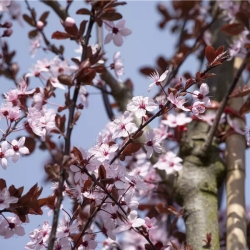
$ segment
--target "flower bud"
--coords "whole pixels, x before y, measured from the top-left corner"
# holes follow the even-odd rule
[[[67,17],[64,23],[66,27],[73,27],[75,24],[75,20],[73,18],[69,17]]]
[[[41,21],[37,21],[37,24],[36,25],[39,30],[42,30],[44,26],[44,23]]]
[[[2,35],[2,37],[10,37],[13,32],[13,30],[11,29],[5,29]]]

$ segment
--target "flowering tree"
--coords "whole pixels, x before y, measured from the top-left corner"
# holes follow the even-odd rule
[[[159,25],[160,30],[170,26],[177,39],[174,55],[166,60],[163,55],[158,58],[156,67],[141,67],[140,72],[149,78],[148,96],[133,96],[133,83],[129,80],[122,82],[121,78],[124,74],[124,66],[118,51],[114,54],[112,63],[108,66],[104,51],[106,44],[111,43],[118,47],[122,46],[127,36],[132,40],[132,30],[126,26],[125,20],[121,13],[125,2],[113,1],[87,1],[75,13],[83,18],[79,24],[68,14],[75,2],[67,1],[66,6],[56,1],[40,1],[50,9],[38,18],[37,11],[25,0],[27,11],[22,15],[18,4],[13,1],[0,1],[0,10],[10,14],[12,19],[26,22],[31,28],[28,35],[31,40],[31,56],[35,57],[38,49],[46,52],[44,59],[38,60],[20,80],[18,64],[14,60],[15,52],[10,51],[8,43],[12,36],[12,22],[1,20],[2,36],[1,75],[13,81],[16,86],[4,93],[0,116],[7,123],[1,130],[0,163],[4,171],[8,171],[10,161],[15,163],[23,156],[31,157],[37,146],[49,152],[51,157],[45,167],[47,178],[54,190],[49,196],[42,196],[42,190],[35,182],[26,194],[23,187],[16,187],[10,180],[0,179],[0,235],[6,240],[14,235],[25,236],[24,223],[29,223],[29,214],[42,215],[46,206],[53,215],[52,223],[46,220],[30,233],[25,249],[79,249],[97,249],[98,245],[105,249],[247,249],[247,220],[245,210],[244,177],[244,150],[250,143],[250,131],[245,126],[245,115],[249,110],[249,99],[242,99],[250,93],[248,84],[250,47],[249,38],[250,3],[246,1],[235,3],[231,1],[206,2],[200,1],[175,1],[167,5],[159,4],[157,7],[162,19]],[[91,117],[84,117],[80,111],[88,106],[88,89],[98,89],[102,95],[105,108],[110,121],[99,134],[95,145],[91,148],[77,147],[72,140],[75,126],[82,119],[91,124]],[[68,40],[79,45],[80,57],[71,58],[71,64],[64,54],[64,47],[53,44],[54,40],[61,40],[62,44]],[[187,72],[180,76],[180,68],[191,55],[195,55],[200,64],[199,70],[194,74]],[[56,27],[49,38],[46,33],[48,15],[54,13],[61,21],[61,27]],[[227,212],[220,211],[224,183],[226,182]],[[51,101],[60,90],[64,90],[64,100],[56,107]],[[97,30],[97,44],[92,47],[89,43],[93,30]],[[40,79],[41,85],[35,88],[32,83],[34,78]],[[67,197],[72,201],[71,208],[66,208]],[[155,119],[159,126],[151,127]],[[58,137],[63,139],[63,144],[57,141]],[[53,55],[53,59],[47,59],[48,54]],[[153,96],[151,90],[157,92]],[[122,237],[116,237],[121,232]],[[101,235],[105,237],[101,242]],[[16,137],[17,130],[20,135]]]

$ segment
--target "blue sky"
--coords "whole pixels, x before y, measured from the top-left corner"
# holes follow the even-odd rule
[[[147,78],[139,73],[140,66],[153,66],[157,57],[162,54],[166,57],[171,56],[174,52],[173,46],[175,37],[166,30],[160,31],[157,25],[161,18],[156,9],[157,1],[129,1],[127,5],[119,8],[126,22],[126,27],[132,30],[132,34],[126,38],[122,47],[118,48],[111,43],[105,46],[106,57],[109,59],[108,63],[111,63],[114,52],[120,51],[125,67],[125,76],[121,79],[125,80],[129,77],[134,84],[134,95],[148,95],[147,89],[150,82]],[[0,169],[0,177],[6,179],[8,186],[13,184],[17,187],[25,185],[25,192],[37,182],[44,187],[44,191],[41,196],[43,197],[51,193],[50,187],[44,184],[43,180],[45,176],[43,166],[46,162],[47,154],[38,150],[34,154],[29,157],[24,157],[16,164],[10,164],[7,170]],[[101,96],[97,94],[89,95],[89,107],[83,110],[81,120],[74,129],[72,137],[72,145],[86,149],[94,145],[99,131],[103,129],[108,121],[108,118],[104,109]],[[40,51],[33,60],[29,55],[29,43],[27,34],[31,27],[23,21],[23,28],[18,23],[14,23],[14,33],[7,41],[11,49],[16,49],[17,53],[15,60],[20,64],[20,78],[23,73],[27,73],[30,66],[35,63],[37,59],[41,59],[45,57],[53,58],[54,55]],[[25,226],[26,235],[23,237],[14,237],[8,240],[0,239],[1,250],[6,250],[13,249],[15,250],[24,249],[25,244],[29,241],[28,233],[43,223],[43,220],[50,220],[51,218],[47,217],[47,210],[45,210],[44,216],[30,216],[30,223]],[[51,11],[48,20],[48,25],[45,29],[45,33],[50,37],[54,30],[59,30],[63,31],[58,17]],[[77,47],[76,43],[69,41],[52,41],[56,44],[63,44],[66,50],[65,57],[69,59],[78,55],[74,51]],[[74,11],[85,6],[84,1],[75,1],[70,10],[70,14],[76,21],[78,25],[87,16],[76,15]],[[190,57],[180,71],[189,70],[194,73],[198,70],[198,66],[193,57]],[[40,2],[36,1],[30,1],[30,5],[36,9],[38,16],[49,8]],[[13,83],[1,77],[1,92],[5,92],[10,88],[14,87]],[[57,98],[54,101],[60,104],[63,103],[63,90],[58,90]],[[96,41],[96,31],[94,28],[90,42],[93,45]],[[39,86],[40,82],[33,78],[30,80],[31,86]],[[19,2],[21,4],[23,13],[28,13],[25,3]],[[93,87],[87,87],[90,93],[97,92]],[[250,198],[246,197],[247,203],[250,204]],[[0,126],[6,126],[1,121]],[[13,135],[9,138],[14,139]],[[65,5],[65,1],[61,4]],[[249,178],[245,181],[249,182]],[[154,92],[151,93],[152,97]]]

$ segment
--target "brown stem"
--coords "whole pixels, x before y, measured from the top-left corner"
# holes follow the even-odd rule
[[[64,182],[66,178],[66,170],[64,169],[64,165],[68,159],[67,155],[68,156],[70,152],[70,148],[71,136],[73,128],[73,122],[76,105],[77,100],[80,88],[80,82],[77,82],[74,92],[72,102],[71,100],[71,105],[69,109],[69,117],[67,126],[67,130],[65,139],[64,158],[63,162],[60,167],[60,176],[58,188],[59,192],[57,199],[56,207],[55,207],[53,219],[51,232],[50,234],[49,241],[48,250],[53,250],[55,240],[55,236],[57,228],[60,210],[60,208],[63,198],[62,193]],[[82,57],[82,61],[86,60],[87,52],[87,48],[91,33],[94,22],[94,15],[91,15],[90,18],[86,35],[85,45],[83,47]]]

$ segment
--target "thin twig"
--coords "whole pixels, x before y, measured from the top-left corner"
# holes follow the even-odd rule
[[[60,167],[60,176],[59,183],[58,187],[59,193],[57,197],[57,201],[55,209],[53,218],[52,227],[50,235],[49,240],[48,250],[53,250],[55,240],[55,236],[57,228],[60,210],[60,208],[63,198],[62,192],[65,179],[66,179],[66,171],[64,168],[64,163],[66,162],[63,162]],[[78,81],[75,87],[73,98],[71,103],[72,103],[69,109],[69,115],[65,140],[64,157],[64,161],[67,161],[67,157],[70,153],[71,135],[73,128],[73,122],[75,110],[81,82]],[[85,42],[83,46],[82,56],[82,60],[80,61],[85,61],[87,54],[87,48],[91,33],[94,22],[94,15],[91,15],[89,20],[87,32],[85,38]]]

